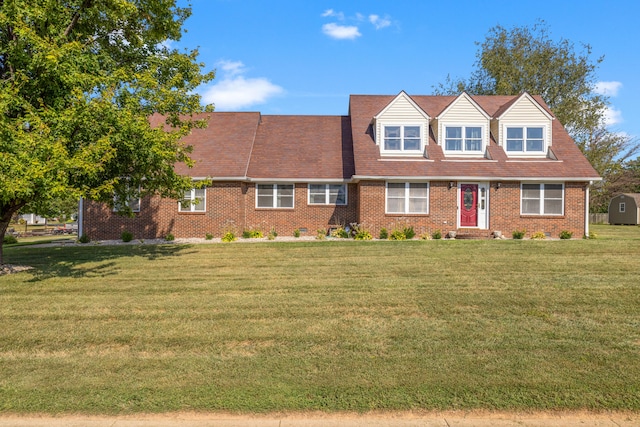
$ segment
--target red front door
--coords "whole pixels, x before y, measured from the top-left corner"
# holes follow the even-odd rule
[[[478,209],[477,205],[478,199],[478,184],[460,184],[460,227],[476,227],[478,224]]]

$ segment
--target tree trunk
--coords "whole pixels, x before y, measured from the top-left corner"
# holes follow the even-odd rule
[[[16,205],[12,208],[5,205],[0,210],[0,266],[4,264],[3,250],[4,240],[5,234],[13,216],[20,208],[21,206],[25,206],[23,202],[20,206]]]
[[[9,220],[4,220],[4,218],[0,219],[0,265],[1,267],[4,263],[3,253],[4,237],[10,221],[11,216],[10,218],[9,216]]]

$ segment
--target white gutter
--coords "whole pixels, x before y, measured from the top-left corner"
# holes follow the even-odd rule
[[[590,189],[591,184],[592,186],[593,181],[589,181],[589,182],[586,188],[585,195],[585,235],[588,239],[589,235],[589,211]]]
[[[574,182],[590,182],[603,180],[600,178],[574,177],[508,177],[486,176],[418,176],[414,175],[410,176],[375,176],[353,175],[353,181],[366,180],[411,180],[422,179],[436,181],[518,181],[541,182],[553,181]]]

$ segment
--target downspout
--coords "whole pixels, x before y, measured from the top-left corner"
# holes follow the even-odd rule
[[[586,186],[585,197],[585,235],[587,239],[589,236],[589,208],[590,188],[591,184],[592,186],[593,181],[589,181],[588,185]]]
[[[77,218],[78,224],[78,233],[77,235],[79,239],[84,233],[83,232],[83,217],[84,219],[83,211],[84,205],[82,196],[79,200],[78,205],[78,220]]]

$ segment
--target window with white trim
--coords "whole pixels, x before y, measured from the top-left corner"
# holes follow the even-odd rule
[[[478,126],[445,126],[445,151],[454,152],[482,152],[482,127]]]
[[[338,205],[342,206],[347,204],[347,184],[308,184],[308,203],[311,205]]]
[[[206,188],[197,189],[193,189],[185,191],[183,200],[179,202],[179,212],[206,212]]]
[[[138,189],[137,194],[126,198],[121,200],[118,195],[114,194],[113,201],[113,212],[124,212],[128,211],[133,212],[140,212],[141,200],[139,196],[140,192],[140,189]]]
[[[425,182],[387,182],[386,187],[386,213],[416,214],[428,214],[429,184]]]
[[[626,204],[625,202],[621,202],[620,204],[619,202],[619,213],[625,213],[626,209]]]
[[[544,131],[544,127],[506,127],[506,151],[516,153],[543,153],[545,150]]]
[[[539,184],[523,183],[521,186],[521,213],[524,215],[562,215],[564,204],[564,184]]]
[[[294,208],[294,184],[258,184],[256,194],[256,207],[261,208]]]
[[[414,152],[418,153],[421,152],[422,142],[422,127],[419,125],[392,125],[383,127],[383,151],[392,152]]]

